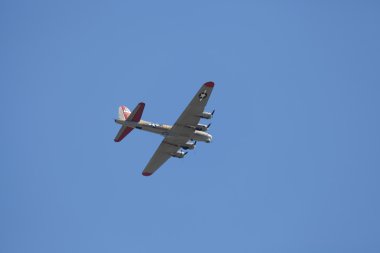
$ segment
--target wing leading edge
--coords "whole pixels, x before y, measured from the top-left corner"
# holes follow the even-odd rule
[[[175,153],[181,148],[167,143],[164,139],[154,154],[145,168],[142,173],[142,175],[146,176],[150,176],[151,175],[160,167]]]
[[[207,82],[201,87],[190,102],[186,108],[177,120],[173,126],[171,130],[172,133],[182,134],[186,134],[191,135],[195,131],[187,126],[197,126],[201,118],[202,113],[203,113],[212,92],[214,86],[214,82]]]
[[[170,131],[169,134],[161,143],[143,171],[141,175],[147,176],[151,175],[157,170],[175,153],[188,141],[189,141],[195,130],[195,129],[188,126],[197,126],[201,118],[203,112],[210,96],[214,86],[214,82],[207,82],[200,88],[186,108],[177,120]]]

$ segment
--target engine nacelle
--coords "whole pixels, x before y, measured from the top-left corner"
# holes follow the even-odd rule
[[[207,131],[208,130],[208,126],[207,125],[199,124],[198,124],[195,129],[199,131]]]
[[[171,156],[174,157],[179,158],[183,158],[187,153],[188,152],[178,151],[176,153],[172,153]]]
[[[202,118],[207,119],[211,119],[213,117],[213,113],[208,112],[204,112],[199,116]]]
[[[195,143],[188,142],[186,143],[182,146],[181,147],[186,150],[189,150],[187,149],[192,150],[195,148],[196,144],[196,141]]]

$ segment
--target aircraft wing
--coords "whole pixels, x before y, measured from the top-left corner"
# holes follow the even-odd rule
[[[214,82],[207,82],[200,88],[186,108],[177,120],[173,126],[170,132],[171,135],[177,135],[190,137],[194,132],[194,128],[190,127],[192,126],[196,127],[200,121],[202,113],[203,113],[212,92],[214,86]]]
[[[145,168],[142,173],[142,175],[146,176],[150,176],[151,175],[163,164],[171,157],[171,152],[175,153],[180,148],[172,146],[163,142],[162,142],[154,154]]]
[[[164,139],[156,151],[146,167],[143,171],[143,176],[150,176],[175,153],[190,139],[193,134],[195,130],[192,126],[197,126],[210,96],[214,86],[214,82],[207,82],[202,86],[193,98],[189,104],[177,120],[171,129],[168,136]]]
[[[188,139],[186,138],[177,138],[172,136],[168,136],[163,140],[145,168],[142,173],[145,176],[149,176],[151,175],[174,154],[181,148],[181,143],[186,143]]]

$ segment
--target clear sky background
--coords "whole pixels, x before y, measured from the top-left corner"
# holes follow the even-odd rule
[[[35,1],[1,1],[0,6],[0,146],[0,253],[21,252],[252,252],[380,252],[380,137],[379,133],[380,85],[380,5],[377,1]],[[210,131],[215,138],[211,144],[200,143],[185,159],[172,159],[151,177],[142,177],[141,172],[162,140],[160,136],[135,130],[120,143],[112,141],[120,127],[114,123],[119,105],[126,104],[131,110],[140,101],[147,102],[143,118],[154,122],[172,124],[205,81],[215,81],[215,87],[207,109],[217,109]]]

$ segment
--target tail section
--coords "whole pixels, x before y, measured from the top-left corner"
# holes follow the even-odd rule
[[[141,102],[140,102],[130,114],[127,119],[128,121],[139,122],[141,118],[145,107],[145,103]]]
[[[117,135],[114,140],[115,142],[119,142],[127,135],[133,130],[133,128],[123,125],[120,129]]]
[[[135,108],[132,112],[125,106],[121,106],[119,107],[118,120],[114,120],[118,123],[123,125],[122,126],[114,140],[115,142],[119,142],[127,135],[133,130],[133,128],[122,123],[125,121],[139,122],[142,116],[145,107],[145,103],[140,102]]]
[[[118,115],[118,119],[122,121],[125,121],[131,113],[131,111],[125,106],[123,105],[119,107]]]

